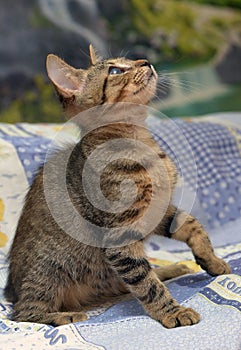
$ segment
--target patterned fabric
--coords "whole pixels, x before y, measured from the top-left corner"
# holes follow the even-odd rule
[[[241,217],[241,143],[239,143],[241,138],[241,121],[239,126],[226,126],[221,124],[206,122],[195,122],[189,123],[182,120],[177,120],[174,122],[170,120],[165,120],[164,125],[154,118],[150,118],[148,124],[156,140],[170,155],[176,163],[183,179],[192,190],[197,190],[197,196],[200,204],[206,213],[210,227],[217,227],[237,218]]]
[[[181,178],[175,200],[184,208],[191,205],[192,211],[206,226],[211,238],[217,246],[216,253],[231,263],[232,274],[215,278],[206,274],[190,261],[193,257],[190,251],[180,243],[154,236],[146,243],[146,251],[154,267],[180,261],[193,266],[197,273],[172,280],[166,284],[174,297],[182,304],[196,309],[202,316],[200,323],[194,326],[168,330],[146,315],[139,303],[135,299],[88,312],[89,319],[85,322],[54,328],[46,325],[27,323],[16,323],[8,319],[12,306],[3,298],[3,289],[6,282],[8,264],[6,259],[23,203],[24,197],[38,167],[44,161],[49,144],[61,127],[61,125],[20,124],[16,125],[0,124],[0,350],[27,349],[63,349],[67,350],[88,349],[124,349],[157,349],[174,350],[182,348],[189,350],[202,348],[216,350],[224,349],[239,350],[241,346],[240,338],[241,322],[241,240],[240,236],[241,222],[241,183],[240,179],[241,159],[241,129],[238,125],[241,115],[228,114],[187,120],[160,120],[153,117],[149,118],[148,125],[157,141],[169,154],[177,164]],[[78,133],[71,124],[64,129],[64,140],[76,140]]]

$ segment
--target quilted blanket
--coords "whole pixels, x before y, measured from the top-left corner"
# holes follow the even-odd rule
[[[197,325],[168,330],[148,316],[137,301],[133,299],[93,310],[88,312],[88,321],[54,328],[47,325],[11,321],[9,317],[12,305],[3,298],[3,289],[6,282],[8,265],[7,255],[14,233],[25,195],[39,166],[43,163],[47,150],[56,134],[61,130],[67,140],[78,140],[78,133],[73,125],[64,126],[56,124],[21,124],[13,125],[0,123],[0,309],[0,350],[25,349],[53,349],[78,350],[82,349],[131,350],[157,349],[174,350],[178,349],[241,350],[241,113],[225,113],[198,118],[169,120],[150,116],[147,122],[148,126],[157,142],[172,157],[178,168],[180,177],[174,199],[178,206],[192,212],[206,228],[215,247],[216,254],[230,263],[232,270],[231,275],[212,277],[197,267],[190,252],[184,244],[155,236],[146,243],[146,251],[154,267],[173,262],[182,261],[194,267],[196,273],[177,278],[167,282],[168,287],[174,297],[183,305],[192,307],[201,314],[201,321]]]

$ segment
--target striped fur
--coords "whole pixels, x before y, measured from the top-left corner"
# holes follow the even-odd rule
[[[165,286],[161,281],[190,272],[184,265],[174,265],[155,270],[151,267],[144,252],[143,243],[149,235],[143,234],[142,227],[138,222],[145,214],[158,187],[163,193],[155,204],[154,209],[156,214],[164,204],[164,195],[168,190],[171,196],[176,180],[176,170],[172,162],[159,148],[143,125],[133,125],[123,120],[123,110],[114,110],[110,104],[117,102],[125,102],[147,104],[154,94],[157,76],[152,66],[145,60],[133,61],[121,58],[98,61],[91,47],[90,52],[92,63],[88,70],[74,69],[55,56],[49,55],[47,63],[48,74],[57,91],[67,116],[71,117],[94,106],[104,106],[107,115],[112,117],[108,124],[91,129],[74,148],[68,162],[66,177],[66,184],[71,202],[81,216],[99,227],[107,227],[111,233],[113,228],[121,228],[117,236],[115,229],[111,235],[101,237],[102,244],[98,247],[82,243],[64,232],[54,219],[46,201],[43,180],[44,167],[40,169],[27,196],[10,254],[10,266],[8,282],[5,291],[6,298],[14,303],[12,320],[46,323],[57,325],[86,320],[85,310],[112,300],[118,301],[120,297],[129,294],[138,299],[148,314],[168,328],[196,324],[201,317],[194,310],[180,306],[172,297]],[[103,156],[108,159],[110,153],[114,151],[117,158],[106,166],[101,177],[100,186],[105,197],[113,203],[128,195],[129,187],[121,186],[126,176],[135,183],[137,190],[136,198],[130,207],[120,212],[113,213],[96,208],[86,196],[81,179],[81,175],[86,161],[95,150],[102,147],[110,140],[138,140],[147,146],[147,152],[133,149],[127,145],[125,150],[127,156],[123,157],[121,149],[105,148]],[[192,250],[197,262],[208,272],[213,275],[231,272],[229,266],[223,261],[215,256],[210,241],[202,226],[191,216],[178,211],[174,206],[169,205],[165,215],[160,221],[155,229],[155,233],[179,240],[188,244]],[[84,237],[94,235],[100,240],[100,232],[88,230],[83,220],[75,230]],[[58,202],[60,216],[64,218],[70,228],[75,224],[65,211],[66,197]],[[152,150],[158,155],[166,170],[167,177],[155,162],[149,162]],[[50,160],[57,165],[68,152],[67,148],[58,152]],[[83,129],[88,127],[88,123],[96,123],[94,119],[84,121]],[[137,117],[146,117],[137,108]],[[137,161],[127,158],[134,153]],[[180,225],[186,215],[185,223]],[[150,170],[154,176],[149,175]],[[57,171],[53,166],[52,171]]]

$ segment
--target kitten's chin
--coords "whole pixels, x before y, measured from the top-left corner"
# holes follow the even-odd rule
[[[131,102],[145,105],[149,103],[154,97],[156,92],[157,80],[156,75],[152,74],[149,78],[146,84],[143,84],[143,86],[135,91],[133,94],[133,98]]]

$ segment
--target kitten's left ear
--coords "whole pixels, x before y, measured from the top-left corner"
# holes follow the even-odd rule
[[[98,55],[97,55],[96,51],[92,45],[91,43],[89,46],[90,61],[92,65],[94,65],[99,62],[101,61],[101,57]]]
[[[69,98],[78,93],[78,94],[82,92],[84,88],[86,77],[86,71],[81,69],[76,69],[70,66],[58,57],[52,54],[47,56],[46,66],[48,75],[60,95],[61,95],[65,98]]]

